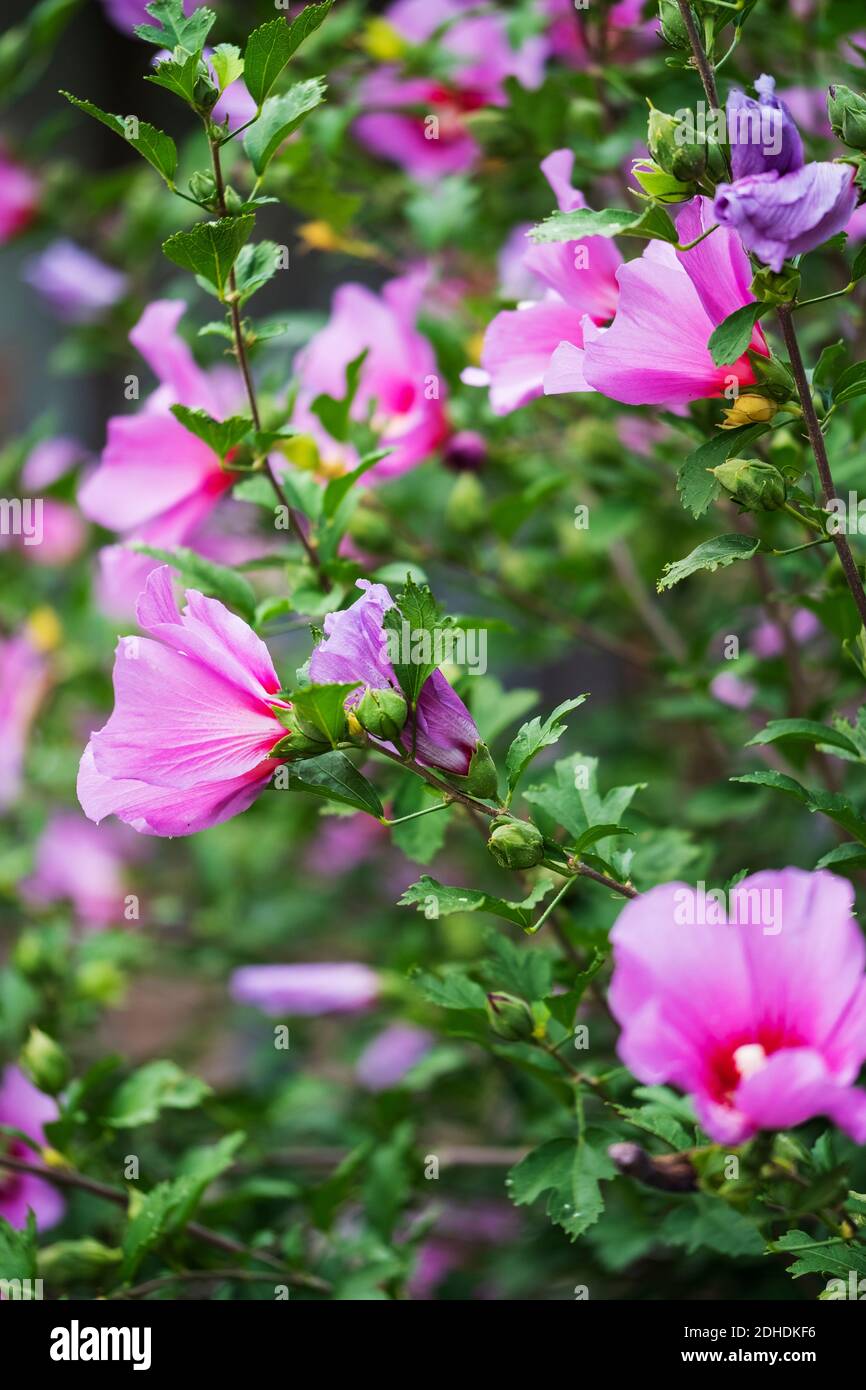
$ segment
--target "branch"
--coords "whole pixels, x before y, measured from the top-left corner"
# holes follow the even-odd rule
[[[707,56],[688,0],[678,0],[679,10],[690,41],[696,66],[700,74],[708,104],[713,111],[719,109],[719,102],[713,67]]]

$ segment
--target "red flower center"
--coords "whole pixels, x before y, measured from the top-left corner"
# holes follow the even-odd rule
[[[709,1054],[706,1066],[706,1087],[713,1100],[720,1104],[732,1106],[734,1093],[741,1082],[762,1069],[771,1055],[783,1048],[800,1046],[803,1041],[784,1024],[772,1023],[761,1025],[754,1031],[740,1033],[716,1045]]]

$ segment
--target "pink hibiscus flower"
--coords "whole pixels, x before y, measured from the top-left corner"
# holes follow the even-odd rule
[[[138,605],[138,619],[149,638],[124,637],[119,640],[114,671],[115,708],[105,727],[92,735],[81,760],[77,791],[82,808],[92,821],[113,813],[141,833],[160,835],[189,834],[219,823],[247,809],[266,785],[279,761],[269,754],[286,732],[273,710],[288,707],[276,696],[281,686],[266,646],[243,620],[229,612],[223,604],[192,589],[186,593],[187,605],[181,614],[173,597],[170,568],[164,565],[150,574]]]
[[[447,77],[405,76],[397,65],[384,66],[361,83],[358,97],[365,112],[355,123],[354,134],[371,152],[396,163],[418,180],[430,180],[472,167],[480,150],[464,123],[466,115],[486,105],[505,104],[504,79],[513,75],[528,89],[541,84],[548,43],[541,35],[527,39],[517,50],[511,47],[503,14],[470,12],[477,9],[473,0],[395,0],[383,17],[409,45],[421,46],[438,32],[437,48],[452,64]]]
[[[295,368],[300,387],[291,423],[316,439],[327,472],[346,472],[358,462],[355,448],[332,439],[310,407],[320,393],[341,399],[346,393],[346,366],[367,349],[352,410],[352,419],[365,420],[374,403],[373,427],[381,434],[381,447],[394,451],[365,476],[370,480],[394,476],[408,470],[430,455],[449,433],[443,402],[444,387],[430,342],[415,328],[423,291],[423,277],[414,274],[387,282],[379,295],[357,283],[341,285],[334,296],[330,320],[297,355]]]
[[[716,903],[682,884],[664,884],[628,903],[611,931],[615,966],[609,999],[622,1031],[618,1050],[625,1064],[645,1084],[668,1082],[691,1094],[701,1124],[716,1142],[738,1145],[759,1130],[794,1127],[815,1116],[826,1115],[861,1144],[866,1142],[866,1093],[853,1086],[866,1054],[866,943],[852,912],[854,894],[850,883],[827,872],[790,868],[747,876],[730,894],[727,921]]]
[[[0,1168],[0,1215],[17,1229],[25,1228],[29,1209],[33,1211],[38,1229],[47,1229],[59,1223],[66,1206],[61,1196],[51,1184],[28,1174],[21,1174]],[[0,1124],[20,1130],[42,1146],[47,1143],[42,1126],[57,1119],[58,1109],[54,1100],[37,1089],[17,1067],[9,1066],[0,1072]],[[21,1141],[0,1135],[0,1147],[11,1157],[33,1162],[34,1156],[32,1149]]]

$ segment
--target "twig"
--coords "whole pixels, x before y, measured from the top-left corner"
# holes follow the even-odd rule
[[[695,64],[700,74],[708,104],[713,111],[719,109],[719,102],[713,67],[707,56],[688,0],[678,0],[678,7],[691,44]]]

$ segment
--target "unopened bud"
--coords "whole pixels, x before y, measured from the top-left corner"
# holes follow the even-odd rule
[[[777,305],[790,303],[795,299],[800,288],[801,276],[799,270],[791,266],[783,267],[782,271],[774,272],[768,267],[764,267],[756,273],[751,283],[750,288],[756,299],[768,304]]]
[[[525,1001],[504,992],[494,992],[487,995],[486,1010],[491,1029],[499,1037],[507,1041],[527,1040],[532,1036],[535,1029],[535,1021],[529,1007]]]
[[[647,141],[649,150],[656,164],[666,173],[681,181],[688,182],[698,180],[703,176],[707,165],[707,147],[705,142],[689,141],[685,124],[674,117],[651,106],[649,118]]]
[[[486,461],[488,452],[485,437],[474,430],[462,430],[457,432],[448,440],[443,453],[443,461],[447,467],[458,473],[479,471]]]
[[[40,1029],[33,1027],[20,1055],[20,1064],[27,1075],[36,1087],[47,1094],[54,1096],[60,1092],[66,1084],[70,1073],[69,1063],[65,1053],[56,1042]]]
[[[683,182],[664,170],[652,160],[642,159],[634,161],[632,168],[632,175],[646,193],[658,202],[669,204],[682,202],[694,196],[695,190],[694,183]]]
[[[674,48],[681,50],[690,50],[691,46],[690,39],[676,0],[659,0],[659,16],[661,31],[665,41]]]
[[[375,737],[391,743],[397,740],[406,722],[409,709],[404,696],[392,687],[386,687],[380,689],[368,688],[355,708],[356,717],[362,728]]]
[[[56,1242],[37,1251],[38,1274],[41,1278],[54,1284],[72,1283],[95,1277],[116,1265],[123,1259],[121,1249],[109,1247],[90,1236],[77,1239]]]
[[[833,131],[847,146],[858,149],[866,149],[866,97],[841,84],[829,87],[828,112]]]
[[[731,494],[741,505],[750,509],[770,511],[777,510],[784,506],[787,490],[784,477],[773,464],[759,460],[732,459],[725,462],[711,471],[725,490]]]
[[[747,354],[755,372],[758,381],[763,391],[780,403],[787,402],[796,396],[797,388],[793,377],[787,366],[779,359],[773,356],[768,356],[753,349],[749,349]]]
[[[208,205],[216,198],[216,185],[213,175],[204,171],[196,171],[191,176],[189,182],[190,193],[198,202]]]
[[[739,396],[731,407],[725,410],[722,429],[732,429],[751,424],[769,423],[779,411],[779,405],[769,398],[755,393],[746,393]]]
[[[513,870],[519,870],[532,867],[538,864],[544,856],[544,847],[543,838],[539,830],[531,822],[502,817],[495,819],[492,823],[490,836],[487,845],[492,856],[502,867]]]

